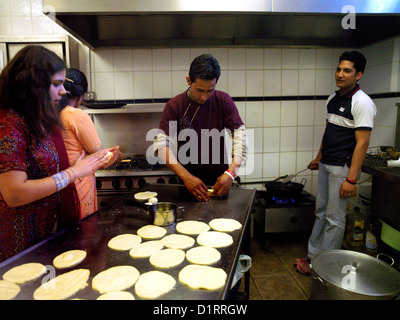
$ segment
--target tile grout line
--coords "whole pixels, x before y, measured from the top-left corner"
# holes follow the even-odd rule
[[[281,259],[281,255],[280,257],[274,250],[274,252],[279,259],[282,264],[290,276],[295,282],[298,287],[300,288],[301,292],[305,295],[306,299],[310,300],[309,299],[309,298],[305,291],[304,291],[302,287],[287,267],[283,260]]]

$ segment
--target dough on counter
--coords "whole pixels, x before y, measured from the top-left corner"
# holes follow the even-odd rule
[[[135,246],[141,243],[142,240],[140,236],[133,234],[122,234],[112,238],[108,243],[108,247],[114,250],[120,251],[124,251],[132,249]]]
[[[88,285],[88,281],[90,273],[89,269],[77,269],[60,275],[41,285],[33,294],[34,300],[61,300],[66,299],[76,294],[79,290],[83,289]]]
[[[161,240],[165,247],[166,247],[174,249],[184,249],[192,247],[194,245],[195,241],[192,237],[186,235],[176,234],[170,234],[161,239]]]
[[[135,300],[134,296],[129,292],[125,291],[112,291],[114,292],[109,292],[101,295],[95,300]]]
[[[195,235],[208,231],[210,229],[209,225],[205,223],[200,221],[188,220],[189,221],[184,221],[177,223],[176,228],[177,231],[184,234]]]
[[[226,247],[232,244],[233,243],[233,239],[231,235],[222,232],[214,231],[210,231],[202,233],[197,237],[197,243],[200,245],[212,247],[217,248]]]
[[[120,266],[112,267],[108,269],[101,272],[94,277],[92,281],[92,288],[97,291],[101,293],[105,293],[113,291],[121,291],[129,288],[133,286],[139,277],[140,273],[135,267],[126,265],[124,266]]]
[[[186,255],[186,259],[191,263],[196,264],[207,265],[212,264],[220,260],[221,256],[220,252],[216,249],[212,247],[200,246],[187,250]]]
[[[209,189],[208,188],[207,193],[210,197],[222,197],[222,195],[214,194],[214,189]]]
[[[143,192],[139,192],[134,195],[134,198],[137,200],[148,200],[148,199],[157,197],[157,192],[145,191]]]
[[[39,263],[28,263],[15,267],[9,270],[3,275],[3,279],[16,284],[23,284],[27,282],[35,280],[43,274],[47,272],[47,268],[43,264]]]
[[[185,266],[180,272],[179,275],[179,281],[183,284],[187,286],[192,289],[202,289],[211,291],[219,289],[224,286],[227,278],[226,272],[222,269],[208,266],[200,265],[192,265],[194,264]]]
[[[157,239],[161,238],[165,235],[167,231],[163,228],[159,226],[151,225],[146,225],[137,230],[137,234],[142,238],[147,239]]]
[[[184,261],[185,257],[185,253],[183,250],[179,249],[165,249],[157,252],[151,255],[149,259],[150,263],[154,266],[158,268],[164,268],[162,269],[172,268],[180,264]]]
[[[162,249],[164,245],[163,244],[160,240],[150,240],[152,241],[143,242],[131,249],[129,253],[132,258],[143,258],[148,257]]]
[[[242,224],[236,220],[227,218],[217,218],[210,221],[209,224],[211,228],[217,231],[224,232],[232,232],[232,231],[240,229],[242,226]]]
[[[87,253],[83,250],[71,250],[58,255],[53,261],[53,265],[57,268],[59,269],[68,268],[75,266],[82,262],[86,257]]]
[[[175,279],[171,276],[166,273],[159,271],[150,271],[145,273],[141,274],[138,280],[135,285],[135,292],[138,297],[145,299],[155,299],[167,293],[172,290],[176,283]]]
[[[20,287],[16,284],[12,282],[5,280],[0,280],[0,300],[10,300],[16,297],[20,291]]]

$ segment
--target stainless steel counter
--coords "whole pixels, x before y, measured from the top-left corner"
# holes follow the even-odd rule
[[[372,182],[371,205],[371,211],[382,220],[394,228],[400,231],[400,167],[396,167],[378,166],[364,162],[362,167],[362,171],[373,176]]]
[[[375,177],[382,178],[391,182],[393,182],[400,183],[400,167],[396,167],[380,166],[366,162],[364,162],[362,168],[362,172],[368,173],[369,174]]]
[[[100,272],[111,267],[121,265],[133,265],[142,273],[157,269],[149,263],[149,258],[139,259],[134,259],[129,256],[129,251],[122,252],[109,249],[106,245],[110,239],[117,235],[125,233],[135,233],[141,227],[149,223],[146,211],[136,207],[124,205],[124,199],[133,197],[133,193],[116,200],[80,222],[76,225],[63,231],[11,258],[0,264],[0,277],[11,268],[29,262],[39,262],[45,265],[52,266],[53,259],[58,255],[66,251],[74,249],[81,249],[87,251],[87,256],[84,261],[75,267],[63,270],[56,270],[56,275],[79,268],[86,268],[90,270],[89,285],[71,298],[96,299],[100,293],[91,289],[91,282],[94,276]],[[202,221],[207,223],[214,218],[223,217],[237,219],[244,227],[231,233],[234,243],[226,248],[219,248],[221,255],[221,260],[212,266],[224,269],[228,273],[228,278],[224,287],[219,290],[214,291],[194,290],[190,289],[179,282],[178,275],[181,269],[188,264],[186,260],[177,267],[162,270],[175,278],[176,284],[173,290],[167,294],[160,297],[160,299],[199,300],[227,299],[229,293],[243,241],[251,208],[255,194],[255,189],[231,188],[227,197],[219,198],[213,198],[208,202],[198,202],[188,195],[185,187],[178,185],[165,185],[155,184],[146,186],[140,190],[157,191],[159,201],[175,202],[178,206],[177,215],[177,221],[190,220]],[[33,293],[40,285],[49,274],[43,276],[36,280],[21,286],[21,291],[15,299],[33,299]],[[165,228],[168,234],[176,233],[175,224]],[[125,290],[131,292],[138,299],[133,288]]]

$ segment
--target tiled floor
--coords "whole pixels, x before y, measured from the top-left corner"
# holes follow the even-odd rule
[[[310,298],[311,281],[311,277],[299,274],[293,264],[294,260],[305,255],[307,251],[307,242],[309,237],[309,233],[288,233],[284,234],[276,234],[267,237],[267,246],[264,241],[257,238],[257,237],[250,239],[250,255],[252,259],[252,266],[250,270],[250,300],[306,300]]]

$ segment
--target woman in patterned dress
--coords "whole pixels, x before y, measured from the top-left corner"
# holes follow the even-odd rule
[[[20,50],[6,66],[0,75],[0,261],[7,259],[49,236],[57,229],[60,219],[74,221],[75,217],[62,217],[62,213],[72,215],[76,214],[75,201],[69,196],[64,194],[70,184],[76,179],[92,174],[109,160],[105,150],[84,159],[83,153],[73,166],[69,166],[68,160],[61,136],[62,124],[56,106],[65,92],[64,85],[66,69],[64,62],[54,53],[41,46],[29,45]]]

